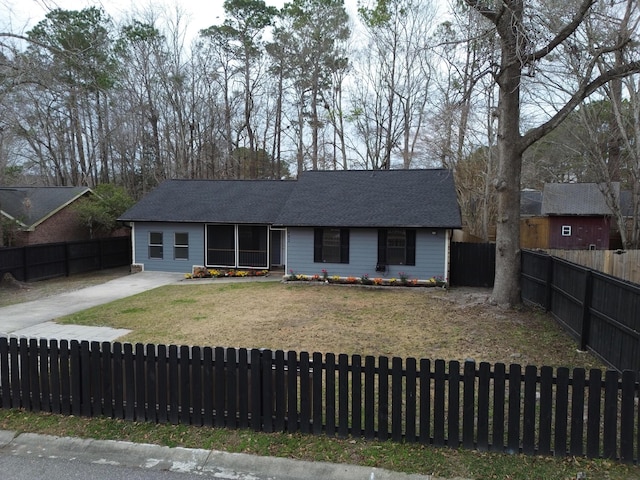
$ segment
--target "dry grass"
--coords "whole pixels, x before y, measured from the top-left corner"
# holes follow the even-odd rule
[[[452,359],[525,364],[593,368],[603,367],[590,355],[577,352],[575,341],[568,337],[548,315],[533,309],[504,310],[485,303],[489,291],[469,289],[380,288],[298,283],[196,283],[167,286],[59,319],[63,323],[109,326],[134,330],[121,341],[132,342],[258,348],[384,356]]]

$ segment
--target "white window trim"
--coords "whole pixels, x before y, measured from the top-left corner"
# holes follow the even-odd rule
[[[148,245],[149,251],[148,255],[150,260],[164,260],[164,232],[160,231],[148,231]],[[157,257],[151,256],[152,247],[160,247],[162,252],[161,256]],[[160,234],[162,239],[161,243],[152,243],[151,238],[153,234]]]
[[[189,233],[187,232],[174,232],[174,260],[179,261],[188,261],[189,259]],[[178,244],[176,241],[176,236],[181,234],[186,235],[187,235],[187,243],[185,244]],[[176,255],[177,248],[178,249],[186,250],[187,254],[187,256],[178,258]]]
[[[572,227],[569,225],[563,225],[561,228],[561,235],[565,237],[567,237],[571,236],[572,232]]]

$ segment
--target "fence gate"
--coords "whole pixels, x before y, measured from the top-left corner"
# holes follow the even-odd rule
[[[495,270],[495,244],[487,243],[468,243],[454,242],[451,244],[450,265],[450,285],[455,286],[486,287],[492,287],[494,282]]]

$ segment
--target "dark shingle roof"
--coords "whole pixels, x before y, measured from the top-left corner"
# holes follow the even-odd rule
[[[393,227],[426,227],[457,228],[461,227],[461,218],[451,171],[442,169],[430,170],[318,171],[304,172],[299,179],[294,192],[289,198],[277,220],[277,225],[292,226]]]
[[[296,182],[290,181],[256,180],[166,180],[118,218],[123,221],[199,222],[214,223],[259,223],[266,224],[273,223]]]
[[[0,211],[6,216],[18,221],[26,227],[33,228],[54,214],[80,197],[91,191],[88,187],[1,187],[0,192]]]
[[[368,227],[386,226],[460,228],[461,221],[452,174],[449,170],[430,170],[348,171],[320,171],[304,172],[297,181],[249,180],[167,180],[120,217],[122,221],[195,222],[218,223],[257,223],[287,226],[323,226]]]
[[[542,208],[541,214],[546,215],[611,215],[611,210],[608,206],[599,185],[595,183],[579,183],[569,184],[553,183],[544,185]],[[620,184],[616,183],[613,186],[615,194],[619,196],[620,192]]]

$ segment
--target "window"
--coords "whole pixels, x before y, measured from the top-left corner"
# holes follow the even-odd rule
[[[416,235],[416,230],[410,229],[380,229],[378,232],[378,265],[415,265]]]
[[[188,260],[189,256],[189,237],[188,233],[175,233],[174,238],[174,259],[181,260]]]
[[[207,230],[207,265],[235,267],[235,230],[234,225],[208,225]]]
[[[149,259],[163,259],[163,232],[149,232]]]
[[[337,228],[316,228],[314,231],[314,263],[349,263],[349,230]]]
[[[267,235],[268,231],[266,227],[262,226],[248,225],[238,225],[238,253],[239,257],[238,262],[239,266],[246,267],[258,267],[267,268]]]
[[[268,268],[268,227],[263,225],[244,225],[220,224],[220,225],[207,225],[207,252],[206,265],[211,266],[239,268],[237,267],[260,268]]]
[[[563,236],[571,236],[571,226],[567,225],[563,225],[562,227],[561,234]]]

